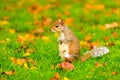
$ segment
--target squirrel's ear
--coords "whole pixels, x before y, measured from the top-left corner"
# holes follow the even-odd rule
[[[60,19],[58,19],[58,23],[62,24],[63,26],[64,24],[64,22]]]

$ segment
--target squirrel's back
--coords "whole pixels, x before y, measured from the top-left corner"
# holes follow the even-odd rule
[[[66,38],[71,38],[72,40],[69,45],[69,54],[73,55],[75,58],[78,58],[80,53],[80,46],[78,38],[74,35],[74,34],[69,28],[65,26],[65,33],[64,31]]]

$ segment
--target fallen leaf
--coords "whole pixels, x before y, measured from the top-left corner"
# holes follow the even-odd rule
[[[23,54],[23,57],[26,57],[31,55],[31,53],[29,52],[25,52],[27,53]]]
[[[62,69],[65,70],[70,71],[74,69],[74,65],[71,63],[67,62],[63,62],[60,64]]]
[[[114,42],[110,42],[112,43],[108,43],[107,46],[111,46],[110,47],[115,45]]]
[[[15,32],[15,29],[9,29],[9,33],[12,34],[16,33]]]
[[[114,71],[110,74],[115,75],[119,74],[117,73],[119,72]]]
[[[27,60],[23,58],[21,59],[17,59],[16,63],[17,62],[16,64],[21,65],[25,64],[27,61]]]
[[[87,42],[91,40],[92,38],[92,36],[88,36],[88,34],[85,38],[85,42],[86,40]]]
[[[89,43],[85,41],[80,41],[80,46],[84,48],[89,48],[90,47],[90,43]]]
[[[51,80],[60,80],[60,76],[59,73],[55,73],[54,75],[55,76],[50,79]]]
[[[65,20],[65,24],[70,25],[73,23],[74,19],[72,18],[68,18],[66,19]]]
[[[30,13],[37,14],[44,9],[43,8],[43,7],[38,4],[33,4],[32,6],[28,8],[28,10]]]
[[[102,66],[103,65],[98,62],[95,62],[95,67],[98,68]]]
[[[24,37],[20,35],[19,35],[17,39],[18,39],[18,41],[22,44],[24,41]]]
[[[108,41],[109,40],[109,36],[105,36],[104,39],[104,41]]]
[[[68,77],[64,77],[62,80],[70,80]]]
[[[11,71],[5,71],[1,73],[3,74],[10,75],[14,75],[15,73],[15,71],[13,70]]]
[[[117,32],[113,32],[112,35],[115,39],[116,38],[118,37],[118,33]]]
[[[7,21],[0,21],[0,26],[7,25],[10,23]]]

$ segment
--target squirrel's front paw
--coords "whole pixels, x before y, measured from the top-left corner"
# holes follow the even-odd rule
[[[61,45],[63,41],[62,40],[58,40],[58,41]]]

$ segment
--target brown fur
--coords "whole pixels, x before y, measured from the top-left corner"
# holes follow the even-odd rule
[[[63,32],[65,35],[65,40],[62,42],[67,42],[69,45],[69,54],[73,55],[72,56],[72,58],[65,58],[65,61],[70,61],[70,62],[75,60],[79,57],[80,51],[80,45],[79,41],[72,31],[67,27],[65,25],[63,22],[64,21],[58,20],[58,24],[57,22],[53,28],[52,26],[52,30],[59,32]],[[58,27],[55,26],[60,26]]]

